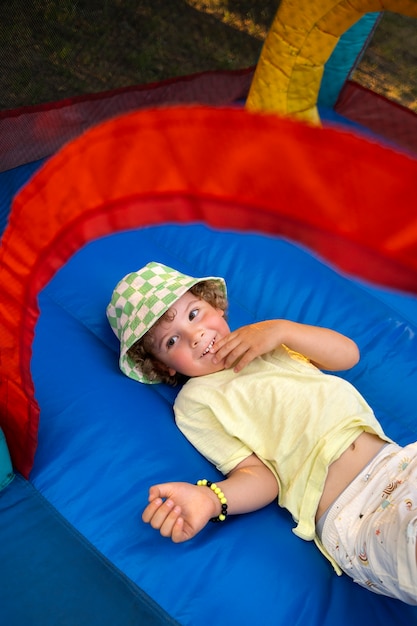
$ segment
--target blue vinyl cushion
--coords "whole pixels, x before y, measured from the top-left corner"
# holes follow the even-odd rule
[[[362,359],[352,371],[339,373],[357,386],[371,404],[389,436],[403,445],[417,438],[415,411],[417,404],[416,366],[417,324],[369,289],[343,276],[300,247],[282,239],[255,234],[215,231],[197,223],[184,226],[161,226],[118,233],[98,240],[82,248],[56,275],[40,295],[40,316],[33,348],[32,372],[41,413],[38,448],[30,480],[46,499],[111,562],[183,626],[210,626],[214,623],[308,626],[368,626],[385,626],[387,622],[416,623],[417,609],[376,595],[355,585],[347,576],[338,577],[313,544],[297,539],[291,531],[294,524],[288,513],[274,504],[249,515],[230,517],[224,525],[209,525],[192,541],[177,546],[140,521],[150,484],[171,480],[218,479],[218,474],[181,435],[173,422],[172,403],[177,390],[160,385],[148,387],[124,377],[118,369],[118,343],[107,322],[105,310],[115,284],[124,275],[154,259],[192,275],[220,275],[226,278],[230,300],[229,320],[232,327],[262,319],[280,317],[334,328],[352,337],[360,347]]]

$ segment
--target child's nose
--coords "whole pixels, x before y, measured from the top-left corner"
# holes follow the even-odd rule
[[[204,330],[200,329],[197,329],[193,334],[191,340],[192,338],[192,346],[195,347],[198,345],[204,336]]]

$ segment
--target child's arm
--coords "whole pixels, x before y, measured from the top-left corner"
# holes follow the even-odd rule
[[[287,320],[280,319],[260,322],[239,328],[214,344],[211,351],[214,355],[214,363],[224,359],[226,368],[234,366],[236,372],[241,370],[256,357],[271,351],[283,344],[306,357],[320,369],[331,370],[344,370],[352,367],[359,361],[359,351],[357,345],[350,338],[330,329],[297,323]]]
[[[183,482],[174,482],[151,486],[149,493],[149,503],[143,512],[142,517],[143,521],[160,531],[161,535],[169,537],[176,543],[184,542],[197,534],[208,522],[211,518],[219,515],[221,507],[219,499],[211,489]],[[216,482],[226,496],[228,503],[228,513],[233,514],[249,512],[264,507],[275,499],[278,494],[278,484],[274,474],[253,454],[235,467],[225,480]]]

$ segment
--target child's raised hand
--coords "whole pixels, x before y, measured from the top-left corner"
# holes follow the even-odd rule
[[[154,529],[158,530],[162,536],[171,538],[173,542],[178,543],[186,541],[193,537],[206,525],[210,518],[216,516],[216,502],[217,496],[213,496],[211,490],[188,483],[182,482],[174,482],[152,486],[149,491],[149,503],[143,512],[142,519],[145,523],[149,523]]]
[[[234,366],[234,371],[239,372],[255,358],[272,350],[279,346],[281,342],[279,339],[279,320],[272,320],[270,321],[265,321],[241,327],[215,343],[211,351],[215,355],[212,362],[216,363],[224,359],[226,369]]]
[[[210,351],[213,355],[213,362],[217,363],[223,360],[225,368],[233,367],[235,372],[239,372],[256,357],[271,351],[283,344],[292,350],[305,356],[314,365],[320,369],[336,371],[348,369],[356,365],[360,357],[359,349],[354,341],[340,333],[331,329],[303,324],[288,320],[277,319],[252,324],[240,328],[215,342]]]

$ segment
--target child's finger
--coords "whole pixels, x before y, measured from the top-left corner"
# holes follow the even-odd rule
[[[163,498],[163,497],[158,485],[154,485],[149,488],[148,501],[149,502],[157,498]]]
[[[245,352],[238,360],[237,358],[233,366],[234,370],[237,374],[239,372],[258,356],[260,355],[254,348],[250,347]]]
[[[239,347],[240,343],[238,338],[229,338],[225,343],[219,344],[216,348],[216,344],[214,344],[213,349],[215,352],[213,359],[213,362],[216,363],[225,360],[226,362],[230,362],[230,355],[237,351]]]
[[[230,333],[225,336],[221,338],[217,338],[216,341],[212,347],[210,351],[215,352],[227,343],[232,337],[233,339],[233,333]]]
[[[179,515],[181,510],[180,507],[175,506],[174,502],[170,499],[162,501],[158,498],[151,502],[145,510],[147,513],[145,516],[145,522],[149,517],[149,522],[154,529],[159,529],[164,536],[169,536],[169,526],[173,524]],[[161,531],[165,524],[165,532]]]
[[[181,509],[176,505],[169,513],[165,518],[162,524],[159,529],[162,536],[167,537],[171,537],[172,540],[175,541],[174,537],[177,537],[176,542],[184,541],[183,540],[181,531],[183,523],[182,518],[180,518]],[[177,524],[179,524],[179,528],[177,530]]]
[[[155,498],[147,505],[142,514],[142,520],[146,523],[150,523],[154,515],[159,508],[163,503],[163,500],[160,498]]]
[[[171,536],[173,543],[180,543],[185,541],[191,538],[191,537],[187,535],[184,531],[184,520],[182,517],[178,517],[173,527]]]

